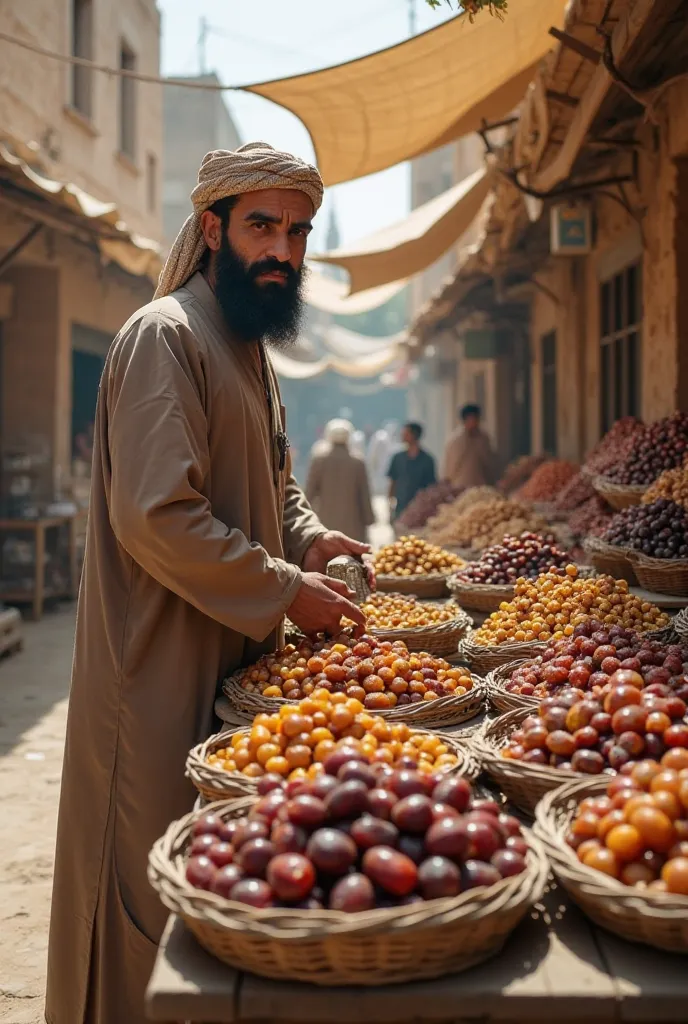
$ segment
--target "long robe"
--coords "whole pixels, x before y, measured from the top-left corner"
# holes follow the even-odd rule
[[[305,488],[306,496],[322,522],[328,529],[338,530],[355,539],[366,542],[366,528],[374,523],[375,517],[372,506],[366,466],[363,458],[351,453],[345,444],[334,444],[312,457]]]
[[[115,339],[106,363],[97,407],[91,501],[86,552],[79,606],[59,816],[49,951],[46,1015],[49,1024],[144,1024],[144,992],[167,913],[146,879],[147,852],[169,823],[191,809],[195,792],[183,773],[187,751],[214,730],[213,702],[222,677],[276,646],[283,616],[300,587],[300,563],[311,542],[324,531],[286,467],[281,470],[275,442],[281,410],[276,381],[268,366],[272,411],[270,415],[257,347],[242,345],[231,338],[210,288],[199,273],[184,288],[137,311]]]
[[[473,433],[466,432],[463,428],[459,428],[450,437],[447,442],[444,455],[443,478],[448,480],[455,488],[465,488],[493,484],[496,478],[496,457],[487,434],[480,430]]]

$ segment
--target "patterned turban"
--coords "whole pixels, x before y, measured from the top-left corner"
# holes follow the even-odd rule
[[[264,189],[279,188],[300,190],[310,198],[315,212],[319,209],[323,196],[323,183],[317,168],[290,154],[276,150],[266,142],[250,142],[235,151],[215,150],[205,155],[199,170],[198,183],[190,195],[194,210],[184,223],[171,249],[160,276],[155,298],[160,298],[171,293],[184,284],[198,268],[206,248],[200,222],[201,214],[218,200],[230,196]]]

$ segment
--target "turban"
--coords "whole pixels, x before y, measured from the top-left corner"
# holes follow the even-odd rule
[[[330,444],[349,444],[354,432],[354,427],[349,421],[342,419],[333,419],[327,423],[324,433],[326,441]]]
[[[311,200],[315,213],[319,209],[323,196],[323,183],[317,168],[290,154],[276,150],[266,142],[250,142],[235,151],[217,150],[206,153],[199,170],[198,183],[190,194],[194,211],[184,223],[171,249],[160,276],[155,296],[159,298],[169,294],[184,284],[198,268],[206,247],[200,223],[201,214],[220,199],[253,191],[275,188],[294,189],[304,192]]]

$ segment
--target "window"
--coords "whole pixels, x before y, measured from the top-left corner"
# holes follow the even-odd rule
[[[556,414],[557,408],[556,393],[557,389],[556,368],[556,331],[551,331],[541,336],[541,392],[542,414],[542,447],[544,451],[555,456],[557,452],[557,429]]]
[[[72,11],[72,55],[80,58],[92,60],[93,8],[92,0],[73,0]],[[89,119],[92,114],[92,72],[90,68],[72,64],[71,71],[71,106]]]
[[[120,152],[133,160],[136,155],[136,83],[134,79],[122,75],[119,80],[120,86],[120,107],[119,111],[120,119],[119,146]],[[136,56],[123,40],[120,49],[120,66],[122,70],[132,71],[136,70]]]
[[[615,421],[626,415],[640,415],[640,356],[642,311],[641,306],[641,263],[634,263],[600,285],[600,320],[601,364],[600,368],[601,428],[603,433],[607,432]]]
[[[148,208],[150,212],[155,212],[157,204],[157,161],[155,155],[150,153],[147,155],[146,176],[147,200]]]

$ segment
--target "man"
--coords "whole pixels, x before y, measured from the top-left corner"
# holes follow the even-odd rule
[[[387,475],[390,481],[389,492],[390,503],[393,507],[392,518],[397,519],[418,492],[436,482],[435,463],[434,458],[419,445],[424,430],[419,423],[409,422],[402,428],[402,439],[406,450],[398,452],[392,458]]]
[[[322,576],[328,560],[341,553],[362,554],[366,546],[324,529],[291,476],[283,409],[264,342],[286,346],[296,337],[302,304],[300,289],[307,236],[323,197],[318,170],[263,143],[251,143],[234,152],[218,151],[205,156],[192,197],[194,211],[180,232],[163,270],[155,301],[133,315],[115,340],[105,366],[96,416],[94,463],[86,557],[80,598],[59,818],[49,956],[46,1015],[49,1024],[144,1024],[144,992],[167,913],[145,877],[148,849],[171,821],[192,809],[195,793],[183,776],[187,751],[215,729],[213,707],[219,680],[277,646],[285,613],[304,631],[336,630],[343,614],[361,626],[363,618],[345,585]]]
[[[480,428],[481,410],[479,406],[474,404],[467,404],[458,412],[463,424],[449,438],[445,450],[443,476],[456,488],[465,488],[493,484],[496,478],[496,457],[492,449],[489,438]]]
[[[329,422],[325,429],[326,449],[312,457],[305,489],[306,496],[322,522],[329,528],[338,530],[355,539],[365,541],[367,528],[375,522],[365,461],[353,448],[354,428],[348,420],[334,419]]]

